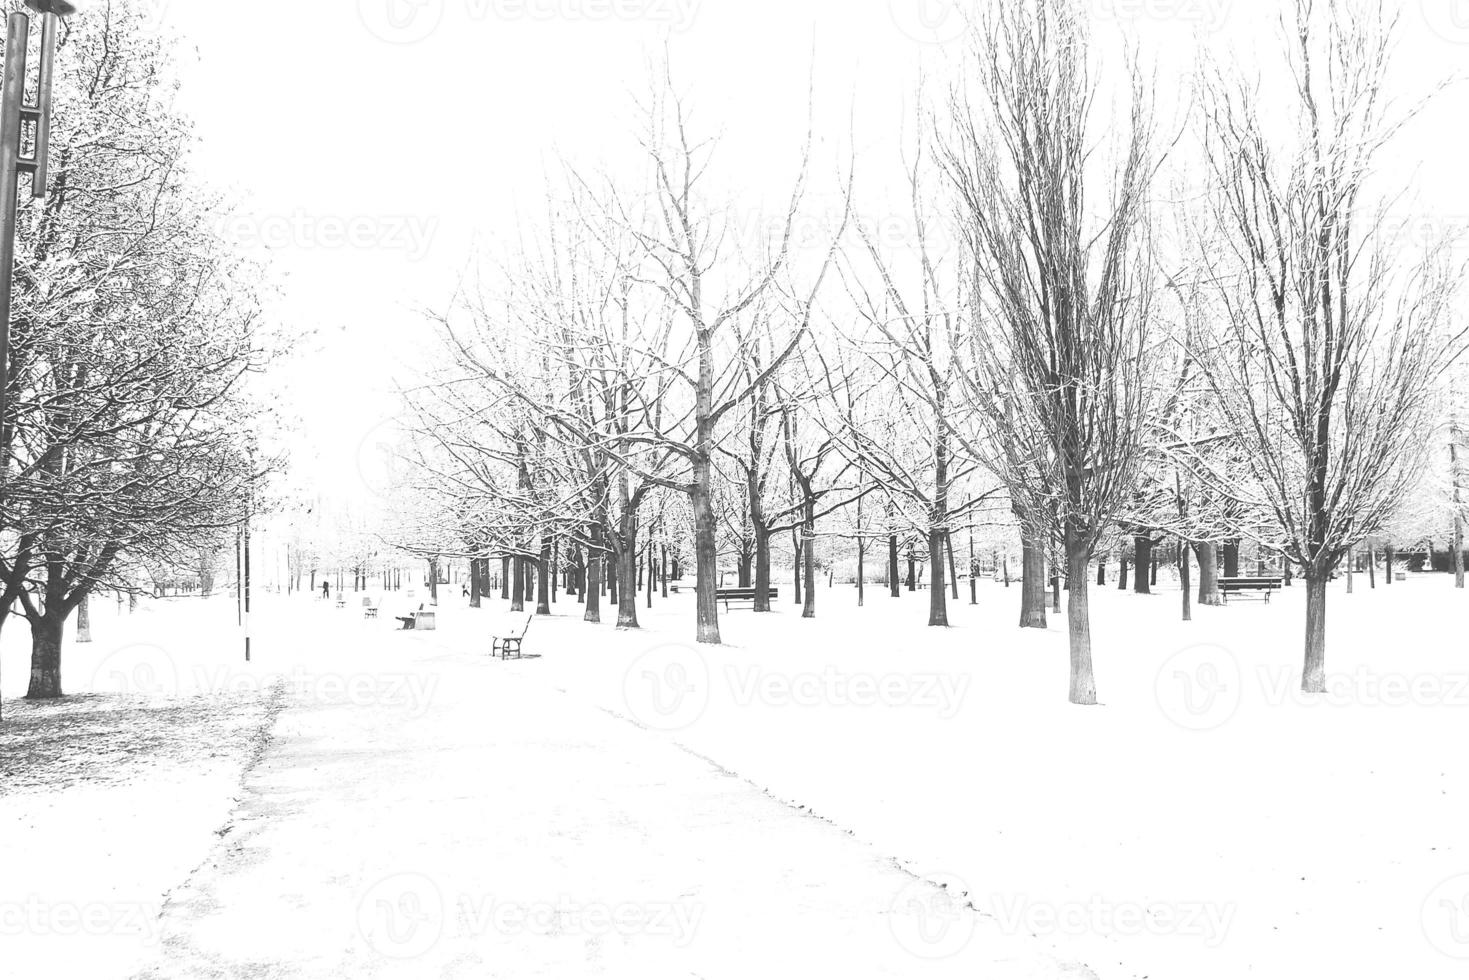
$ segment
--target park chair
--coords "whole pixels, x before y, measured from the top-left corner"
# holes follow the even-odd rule
[[[364,618],[369,618],[374,619],[378,617],[378,604],[370,597],[364,597],[362,601],[363,612]]]
[[[508,659],[512,654],[518,659],[522,659],[522,642],[534,618],[534,613],[526,619],[525,624],[517,635],[497,636],[492,636],[492,656],[498,656],[502,659]]]

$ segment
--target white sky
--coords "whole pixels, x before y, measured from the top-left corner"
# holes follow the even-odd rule
[[[198,124],[198,174],[238,197],[241,218],[227,228],[244,239],[267,242],[284,292],[280,314],[295,332],[319,331],[314,353],[285,368],[293,410],[305,418],[299,463],[346,476],[375,427],[392,412],[392,377],[430,333],[416,309],[444,304],[477,243],[514,235],[518,214],[534,216],[558,154],[592,170],[628,159],[634,97],[646,91],[649,67],[666,37],[679,84],[692,96],[705,127],[723,133],[716,178],[739,208],[757,209],[762,196],[786,192],[797,165],[814,45],[819,172],[829,172],[852,121],[858,150],[858,212],[881,217],[920,73],[946,79],[959,20],[935,0],[320,0],[307,4],[232,4],[187,0],[153,0],[162,19],[198,52],[187,56],[181,100]],[[1273,53],[1275,0],[1080,0],[1095,12],[1098,44],[1119,53],[1118,31],[1135,37],[1158,78],[1160,107],[1170,113],[1187,86],[1197,42],[1235,46],[1248,64],[1256,47]],[[1415,178],[1417,208],[1457,227],[1469,226],[1469,190],[1462,176],[1469,89],[1460,85],[1441,97],[1398,145],[1391,165]],[[1435,79],[1469,67],[1469,0],[1401,0],[1402,26],[1394,91],[1419,93]]]

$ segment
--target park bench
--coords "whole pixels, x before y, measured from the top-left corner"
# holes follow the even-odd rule
[[[756,588],[729,588],[716,590],[716,600],[724,603],[727,612],[731,602],[749,602],[752,606],[756,597]],[[768,598],[772,601],[777,600],[779,590],[771,587],[768,591]]]
[[[339,594],[335,602],[336,608],[343,609],[346,607],[346,598],[344,594]]]
[[[1263,600],[1268,603],[1272,592],[1282,587],[1282,580],[1278,578],[1258,577],[1220,577],[1217,581],[1221,595],[1226,602],[1230,593],[1263,592]]]
[[[362,604],[364,618],[373,619],[378,618],[378,606],[372,598],[368,597],[363,597]]]
[[[402,630],[423,630],[436,631],[436,610],[424,609],[419,609],[406,616],[396,616],[402,625]]]
[[[528,617],[518,634],[502,636],[492,636],[492,656],[499,656],[501,660],[507,659],[513,654],[517,660],[523,658],[522,647],[522,642],[534,618],[534,613]]]

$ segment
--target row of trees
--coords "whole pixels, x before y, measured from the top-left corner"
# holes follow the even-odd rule
[[[1165,539],[1195,552],[1202,577],[1215,575],[1215,548],[1245,541],[1308,584],[1303,688],[1323,691],[1326,584],[1350,550],[1402,521],[1405,508],[1428,492],[1436,449],[1446,446],[1455,552],[1462,556],[1462,426],[1454,413],[1452,371],[1464,337],[1455,305],[1461,273],[1442,248],[1412,257],[1384,235],[1379,153],[1412,114],[1392,118],[1383,90],[1393,25],[1377,4],[1295,0],[1286,21],[1288,89],[1267,90],[1215,63],[1201,69],[1191,138],[1161,145],[1146,77],[1133,60],[1108,75],[1094,50],[1080,3],[1036,0],[976,12],[962,74],[920,112],[903,170],[910,233],[896,247],[859,219],[854,161],[841,162],[835,214],[809,220],[810,134],[779,218],[752,244],[709,184],[716,150],[667,76],[656,83],[639,136],[647,167],[633,183],[569,170],[521,251],[474,283],[435,319],[445,343],[442,367],[407,393],[415,435],[400,543],[438,555],[514,557],[545,575],[554,547],[594,575],[605,554],[623,582],[635,579],[641,533],[686,541],[697,581],[697,640],[720,642],[715,590],[721,541],[753,567],[758,611],[766,609],[772,541],[787,533],[804,576],[805,615],[815,615],[814,542],[823,521],[854,540],[860,570],[869,543],[887,543],[888,581],[897,588],[900,541],[920,538],[927,552],[931,626],[945,626],[956,527],[1013,525],[1022,543],[1021,627],[1044,626],[1047,576],[1066,592],[1073,703],[1095,703],[1088,597],[1091,564],[1121,536],[1132,539],[1140,564]],[[1165,202],[1166,172],[1203,179]],[[636,626],[636,594],[623,589],[617,624]],[[798,227],[830,228],[818,247],[801,247]],[[600,617],[591,580],[586,617]]]
[[[169,46],[149,28],[146,4],[110,0],[66,22],[57,60],[52,193],[21,208],[7,409],[0,431],[3,512],[0,528],[0,629],[16,610],[31,626],[32,656],[28,698],[58,698],[63,625],[99,589],[133,591],[144,587],[146,568],[190,565],[241,520],[264,463],[247,437],[257,418],[243,394],[246,376],[265,361],[255,285],[259,273],[242,262],[211,232],[210,202],[191,183],[185,164],[190,125],[174,110]]]

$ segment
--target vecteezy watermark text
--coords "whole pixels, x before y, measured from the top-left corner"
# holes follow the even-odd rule
[[[688,30],[696,19],[700,0],[358,0],[358,16],[365,28],[378,39],[391,44],[412,44],[424,41],[442,28],[451,10],[460,11],[475,23],[547,22],[650,23],[678,33]]]
[[[942,719],[950,719],[957,713],[970,685],[971,677],[932,673],[891,673],[880,675],[847,672],[830,665],[819,672],[768,672],[753,666],[727,665],[725,671],[734,702],[742,708],[758,703],[773,707],[903,707],[931,709]]]
[[[439,226],[438,217],[419,215],[320,215],[298,209],[288,214],[234,214],[218,219],[218,233],[225,239],[245,247],[260,247],[269,249],[394,251],[404,253],[410,261],[419,261],[428,254]]]
[[[690,901],[614,901],[588,900],[566,895],[530,900],[504,895],[463,893],[447,898],[434,879],[421,873],[401,873],[378,881],[360,897],[357,919],[360,936],[377,952],[393,959],[412,959],[426,954],[445,937],[474,938],[494,935],[516,937],[582,936],[589,938],[645,936],[661,939],[677,949],[692,944],[704,914],[703,904]]]

